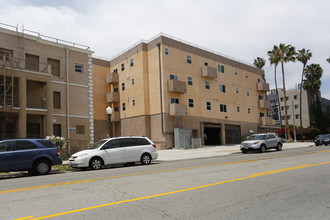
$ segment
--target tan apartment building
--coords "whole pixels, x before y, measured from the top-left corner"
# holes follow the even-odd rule
[[[265,126],[272,126],[275,122],[267,116],[270,109],[270,103],[266,98],[266,94],[269,90],[269,84],[265,82],[264,71],[236,60],[177,39],[162,34],[146,42],[142,41],[131,47],[109,61],[93,58],[93,66],[94,82],[102,83],[94,87],[94,96],[101,95],[105,103],[99,111],[95,111],[95,130],[106,135],[104,131],[108,131],[106,107],[110,106],[113,110],[112,121],[112,135],[142,135],[147,136],[156,143],[159,148],[172,148],[174,144],[174,128],[187,129],[191,137],[200,138],[203,145],[209,145],[239,143],[243,137],[252,133],[256,133]]]
[[[5,28],[0,27],[0,139],[17,138],[45,138],[46,136],[53,135],[65,137],[69,141],[68,154],[73,153],[80,149],[86,148],[89,144],[94,142],[93,101],[92,60],[91,56],[93,52],[86,46],[68,42],[42,35],[38,33],[24,29],[20,32],[17,27],[1,24]]]

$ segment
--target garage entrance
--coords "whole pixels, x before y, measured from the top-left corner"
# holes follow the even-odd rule
[[[221,145],[221,125],[210,125],[204,124],[204,129],[203,134],[204,132],[204,145]]]
[[[236,125],[225,125],[226,140],[226,144],[240,144],[241,140],[241,137],[240,126]]]

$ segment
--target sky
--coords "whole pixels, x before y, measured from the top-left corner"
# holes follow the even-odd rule
[[[274,81],[274,67],[269,64],[267,52],[280,43],[290,44],[298,50],[303,48],[310,49],[313,55],[311,59],[307,64],[320,64],[323,69],[321,96],[330,100],[330,63],[325,62],[330,56],[330,1],[325,0],[187,0],[72,0],[0,0],[0,23],[17,26],[19,30],[23,28],[41,33],[41,34],[85,45],[89,46],[96,56],[110,59],[141,40],[149,40],[160,33],[164,33],[183,40],[251,64],[257,56],[266,59],[266,64],[264,68],[266,80],[270,85],[271,89],[275,88]],[[285,79],[287,89],[294,89],[300,81],[303,65],[299,62],[285,64]],[[282,87],[281,69],[278,67],[278,86]]]

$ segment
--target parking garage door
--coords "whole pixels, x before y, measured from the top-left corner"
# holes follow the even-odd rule
[[[236,125],[225,125],[226,140],[226,144],[240,144],[241,140],[241,137],[240,126]]]

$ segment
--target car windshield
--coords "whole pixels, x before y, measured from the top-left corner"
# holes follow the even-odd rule
[[[249,137],[248,136],[247,140],[265,140],[265,135],[254,135]]]
[[[89,148],[87,149],[96,149],[103,145],[106,141],[107,143],[107,140],[101,140],[99,141],[94,144]]]

